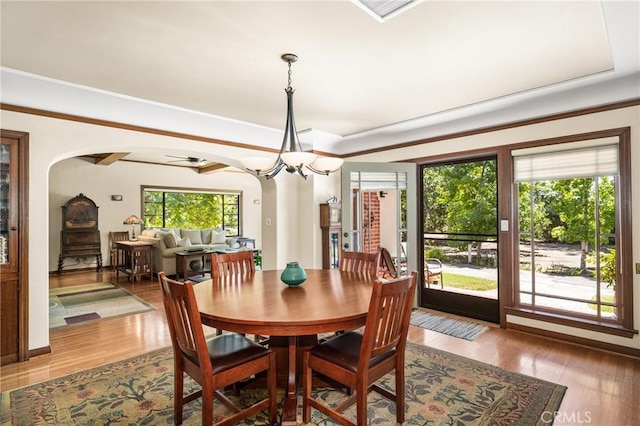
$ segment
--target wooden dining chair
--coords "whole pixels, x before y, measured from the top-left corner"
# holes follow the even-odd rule
[[[405,399],[404,369],[405,349],[418,272],[412,272],[411,276],[389,281],[377,279],[374,283],[366,322],[363,333],[350,331],[312,347],[304,352],[303,359],[303,423],[310,423],[312,407],[343,425],[367,426],[367,394],[373,390],[396,403],[396,418],[398,423],[404,423]],[[312,397],[312,375],[314,371],[355,391],[337,406],[331,407]],[[375,384],[382,376],[395,370],[395,394]],[[356,422],[343,415],[344,410],[356,403]]]
[[[115,270],[120,264],[120,259],[118,259],[116,241],[129,241],[129,231],[114,231],[109,233],[110,262],[111,268]]]
[[[189,281],[181,282],[167,278],[165,272],[160,272],[158,276],[161,284],[165,312],[169,327],[174,355],[175,382],[174,387],[174,424],[182,424],[183,404],[202,396],[202,424],[208,426],[213,424],[213,407],[214,397],[220,400],[233,413],[214,425],[232,425],[267,408],[270,424],[275,424],[277,416],[275,354],[269,349],[252,341],[237,333],[228,333],[206,339],[193,289],[193,284]],[[240,407],[222,393],[221,389],[263,372],[267,373],[267,397],[246,408]],[[187,396],[183,395],[184,372],[200,384],[202,389]]]
[[[231,253],[213,253],[211,256],[211,274],[212,278],[217,278],[223,276],[233,275],[243,273],[251,273],[256,271],[253,251],[250,250]]]
[[[349,251],[343,250],[340,262],[340,271],[346,271],[362,273],[377,274],[378,265],[379,263],[378,252],[372,253]]]
[[[235,275],[249,274],[254,273],[256,269],[253,251],[251,250],[232,253],[213,253],[211,256],[211,275],[213,279]],[[255,335],[255,341],[265,345],[269,344],[268,336],[259,335]],[[219,329],[216,331],[219,335],[223,333],[223,330]]]

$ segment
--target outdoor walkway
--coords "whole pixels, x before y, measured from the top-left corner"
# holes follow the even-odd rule
[[[580,276],[566,276],[536,272],[535,277],[536,292],[548,294],[562,294],[568,297],[590,300],[596,295],[596,280]],[[472,266],[468,265],[458,265],[444,264],[444,270],[449,273],[492,279],[497,281],[497,269]],[[589,314],[595,314],[594,310],[586,303],[547,298],[542,299],[538,296],[537,303],[549,307],[562,309]],[[445,279],[444,290],[458,293],[462,293],[497,299],[497,289],[482,291],[465,290],[460,288],[448,287]],[[523,289],[531,288],[531,271],[522,271],[520,275],[520,284]],[[601,295],[613,297],[614,291],[602,283]],[[439,284],[431,284],[430,289],[440,289]]]

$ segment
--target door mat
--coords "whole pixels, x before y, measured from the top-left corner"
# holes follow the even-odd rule
[[[122,288],[111,283],[95,283],[82,285],[50,289],[49,296],[49,330],[84,324],[110,318],[134,314],[154,310],[153,306]]]
[[[442,315],[434,314],[421,309],[414,309],[411,314],[410,324],[420,327],[470,341],[474,339],[489,328],[485,325],[469,321],[461,320]]]

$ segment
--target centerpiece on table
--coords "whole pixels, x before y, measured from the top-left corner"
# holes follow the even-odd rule
[[[300,266],[298,262],[288,262],[286,267],[281,274],[281,279],[283,282],[291,287],[299,286],[306,280],[307,276],[305,270]]]

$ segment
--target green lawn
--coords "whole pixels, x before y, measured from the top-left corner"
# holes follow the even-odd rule
[[[614,296],[605,295],[601,295],[601,300],[602,302],[613,303],[615,302]],[[611,306],[601,306],[601,312],[605,313],[613,313],[615,309]],[[597,310],[597,306],[594,302],[594,304],[589,304],[590,309]],[[595,303],[595,295],[592,299]]]
[[[444,272],[444,283],[449,287],[480,291],[492,290],[497,288],[497,281],[489,279],[465,275]]]

